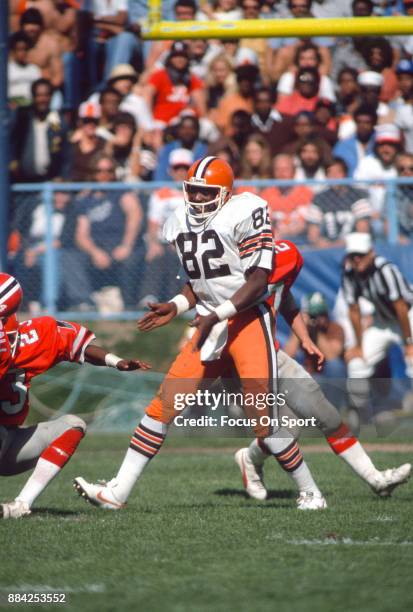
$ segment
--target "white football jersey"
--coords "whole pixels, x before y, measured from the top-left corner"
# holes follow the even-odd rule
[[[211,220],[200,226],[191,225],[188,221],[184,206],[176,210],[166,221],[163,231],[163,237],[168,242],[174,244],[185,272],[198,299],[197,310],[201,315],[206,315],[221,303],[230,298],[245,282],[245,273],[252,267],[260,267],[268,270],[272,270],[273,248],[273,240],[266,201],[251,193],[245,192],[239,195],[232,196]]]

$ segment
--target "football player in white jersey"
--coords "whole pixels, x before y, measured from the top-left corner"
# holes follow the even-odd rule
[[[105,485],[92,484],[79,477],[75,479],[75,487],[81,495],[97,506],[112,509],[123,507],[135,483],[149,462],[160,451],[169,425],[180,412],[175,400],[196,393],[200,384],[223,375],[234,367],[241,381],[244,395],[254,398],[254,405],[244,406],[246,415],[255,425],[255,432],[281,466],[294,479],[299,492],[298,509],[321,509],[326,507],[326,502],[315,483],[292,434],[277,424],[276,390],[277,370],[274,334],[274,310],[266,303],[268,278],[273,266],[273,242],[266,201],[248,192],[232,197],[233,173],[228,163],[216,157],[207,157],[195,162],[190,168],[183,188],[185,205],[167,219],[163,232],[165,239],[175,246],[197,300],[198,328],[193,338],[185,345],[168,372],[158,393],[148,406],[132,437],[130,445],[117,476]],[[183,293],[172,299],[174,313],[180,314],[191,306]]]

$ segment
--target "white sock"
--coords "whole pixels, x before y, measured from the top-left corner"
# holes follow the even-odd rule
[[[114,490],[114,494],[118,502],[125,503],[129,496],[136,482],[139,478],[152,457],[148,457],[131,447],[127,451],[121,466],[116,477],[111,482],[111,486]],[[165,436],[167,431],[167,426],[163,423],[145,415],[144,416],[136,429],[141,425],[152,432]]]
[[[270,437],[264,439],[265,444],[274,455],[281,468],[293,479],[297,486],[299,492],[311,492],[318,495],[321,495],[320,491],[317,486],[307,465],[304,460],[301,452],[295,439],[291,436],[282,438]]]
[[[261,448],[258,443],[256,437],[251,443],[248,449],[248,456],[254,465],[254,466],[258,468],[262,466],[269,455],[263,452]]]
[[[15,500],[27,502],[30,508],[34,502],[47,486],[55,477],[60,472],[61,468],[58,466],[40,457],[32,474]]]
[[[339,454],[339,455],[353,470],[357,475],[369,484],[373,484],[378,472],[378,471],[364,449],[358,440],[357,442]]]
[[[322,495],[314,480],[311,473],[309,468],[304,460],[303,461],[300,466],[293,471],[288,472],[291,477],[295,482],[300,493],[303,492],[310,492],[316,495]]]

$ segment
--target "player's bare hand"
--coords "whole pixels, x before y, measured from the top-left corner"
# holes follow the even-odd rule
[[[191,325],[197,328],[199,333],[196,339],[195,344],[193,350],[195,352],[200,350],[205,342],[214,325],[218,322],[218,317],[214,312],[206,316],[199,316],[192,321]]]
[[[151,369],[151,365],[143,361],[139,360],[120,360],[116,366],[118,370],[123,371],[133,371],[141,369],[142,370],[147,370]]]
[[[148,303],[149,312],[144,315],[137,323],[138,329],[143,332],[150,331],[154,329],[168,324],[177,314],[177,308],[175,302],[168,302],[166,303]]]
[[[365,359],[364,358],[363,352],[361,346],[355,346],[345,351],[345,360],[347,363],[351,360],[357,358]]]
[[[317,371],[321,371],[323,367],[325,361],[325,357],[324,355],[313,341],[309,338],[302,341],[302,347],[305,352],[314,360],[316,367]]]

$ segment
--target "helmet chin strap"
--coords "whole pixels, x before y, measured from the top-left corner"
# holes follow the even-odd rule
[[[184,197],[188,219],[189,219],[191,224],[199,226],[207,224],[215,216],[225,203],[228,194],[226,189],[219,185],[219,194],[216,199],[200,203],[195,203],[189,200],[184,185]],[[204,209],[216,203],[216,207],[214,210],[207,212],[202,212],[197,215],[190,212],[198,207]]]
[[[14,357],[16,353],[20,337],[20,333],[18,330],[11,332],[6,332],[7,336],[8,336],[11,349],[11,350],[12,357]],[[10,336],[14,336],[14,340],[11,340]]]

